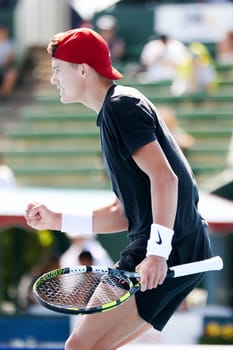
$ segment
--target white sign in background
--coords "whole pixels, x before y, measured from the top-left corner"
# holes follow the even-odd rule
[[[233,29],[233,4],[229,3],[219,4],[212,4],[198,4],[176,5],[164,5],[158,6],[155,10],[155,14],[154,29],[156,33],[164,33],[173,38],[175,38],[185,42],[199,41],[204,42],[217,42],[222,39],[222,38],[226,32]]]

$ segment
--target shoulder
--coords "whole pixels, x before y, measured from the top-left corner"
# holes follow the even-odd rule
[[[143,94],[138,90],[134,88],[126,86],[121,85],[117,85],[114,90],[110,98],[109,103],[115,111],[119,111],[126,115],[127,113],[132,114],[138,114],[155,115],[156,111],[155,105]]]
[[[135,128],[137,123],[149,123],[154,125],[156,112],[155,107],[143,94],[136,89],[129,87],[120,85],[116,85],[109,96],[105,102],[105,105],[103,109],[103,117],[107,123],[111,123],[125,127],[132,122]]]
[[[115,85],[111,92],[108,99],[106,101],[106,106],[110,106],[115,110],[123,108],[127,110],[127,107],[133,108],[131,107],[135,106],[140,105],[140,101],[143,101],[146,97],[142,94],[136,89],[128,86],[120,85]]]

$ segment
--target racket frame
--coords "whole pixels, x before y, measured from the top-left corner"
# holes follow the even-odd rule
[[[38,302],[40,304],[47,308],[57,312],[68,314],[91,314],[99,312],[104,312],[118,306],[126,301],[140,289],[140,274],[135,272],[130,272],[104,266],[88,266],[82,265],[80,266],[66,267],[53,270],[42,275],[36,280],[33,286],[33,293],[35,298]],[[45,302],[40,296],[37,291],[38,287],[43,283],[54,277],[69,274],[78,274],[89,273],[87,272],[100,273],[121,277],[122,276],[126,276],[129,281],[129,288],[123,296],[116,300],[99,306],[83,308],[74,307],[63,307],[56,304]],[[175,266],[169,267],[167,274],[167,278],[174,278],[199,273],[216,270],[221,270],[223,267],[223,262],[220,256],[215,256],[208,259]]]
[[[50,271],[44,274],[38,278],[35,282],[33,286],[33,294],[38,303],[42,305],[47,308],[57,312],[68,314],[91,314],[106,311],[115,307],[125,302],[140,289],[140,282],[133,282],[130,278],[140,278],[140,274],[133,272],[129,272],[104,266],[91,266],[81,265],[79,266],[65,267]],[[72,307],[63,307],[56,304],[45,302],[39,295],[37,291],[38,287],[43,283],[54,277],[58,276],[62,276],[68,274],[78,274],[89,273],[87,272],[100,273],[117,276],[125,276],[129,278],[129,290],[126,290],[126,293],[118,299],[114,301],[107,303],[97,307],[84,308]]]

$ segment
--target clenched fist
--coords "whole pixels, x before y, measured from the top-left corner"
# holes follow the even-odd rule
[[[35,202],[29,204],[26,209],[25,215],[25,219],[26,219],[28,225],[37,230],[42,230],[46,229],[55,230],[61,230],[62,214],[60,213],[55,212],[47,208],[44,204],[40,204],[40,203]]]

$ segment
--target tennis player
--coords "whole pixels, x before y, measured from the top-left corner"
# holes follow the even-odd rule
[[[168,266],[183,264],[211,257],[211,249],[209,241],[207,224],[198,211],[198,190],[190,167],[170,132],[159,116],[154,105],[137,90],[113,82],[122,78],[122,74],[113,67],[107,44],[100,35],[90,29],[82,28],[55,35],[49,44],[48,51],[52,59],[53,74],[50,82],[59,89],[61,102],[65,104],[78,102],[96,111],[104,162],[109,176],[116,199],[111,205],[100,208],[88,213],[60,213],[52,211],[43,204],[31,202],[27,207],[25,216],[28,224],[35,229],[49,229],[67,232],[72,236],[80,232],[88,234],[128,231],[130,243],[121,253],[117,266],[122,269],[139,272],[141,276],[141,290],[127,302],[115,309],[103,313],[83,316],[66,343],[66,350],[111,350],[116,349],[134,339],[152,327],[161,331],[182,301],[203,278],[203,273],[172,279],[165,279]]]

